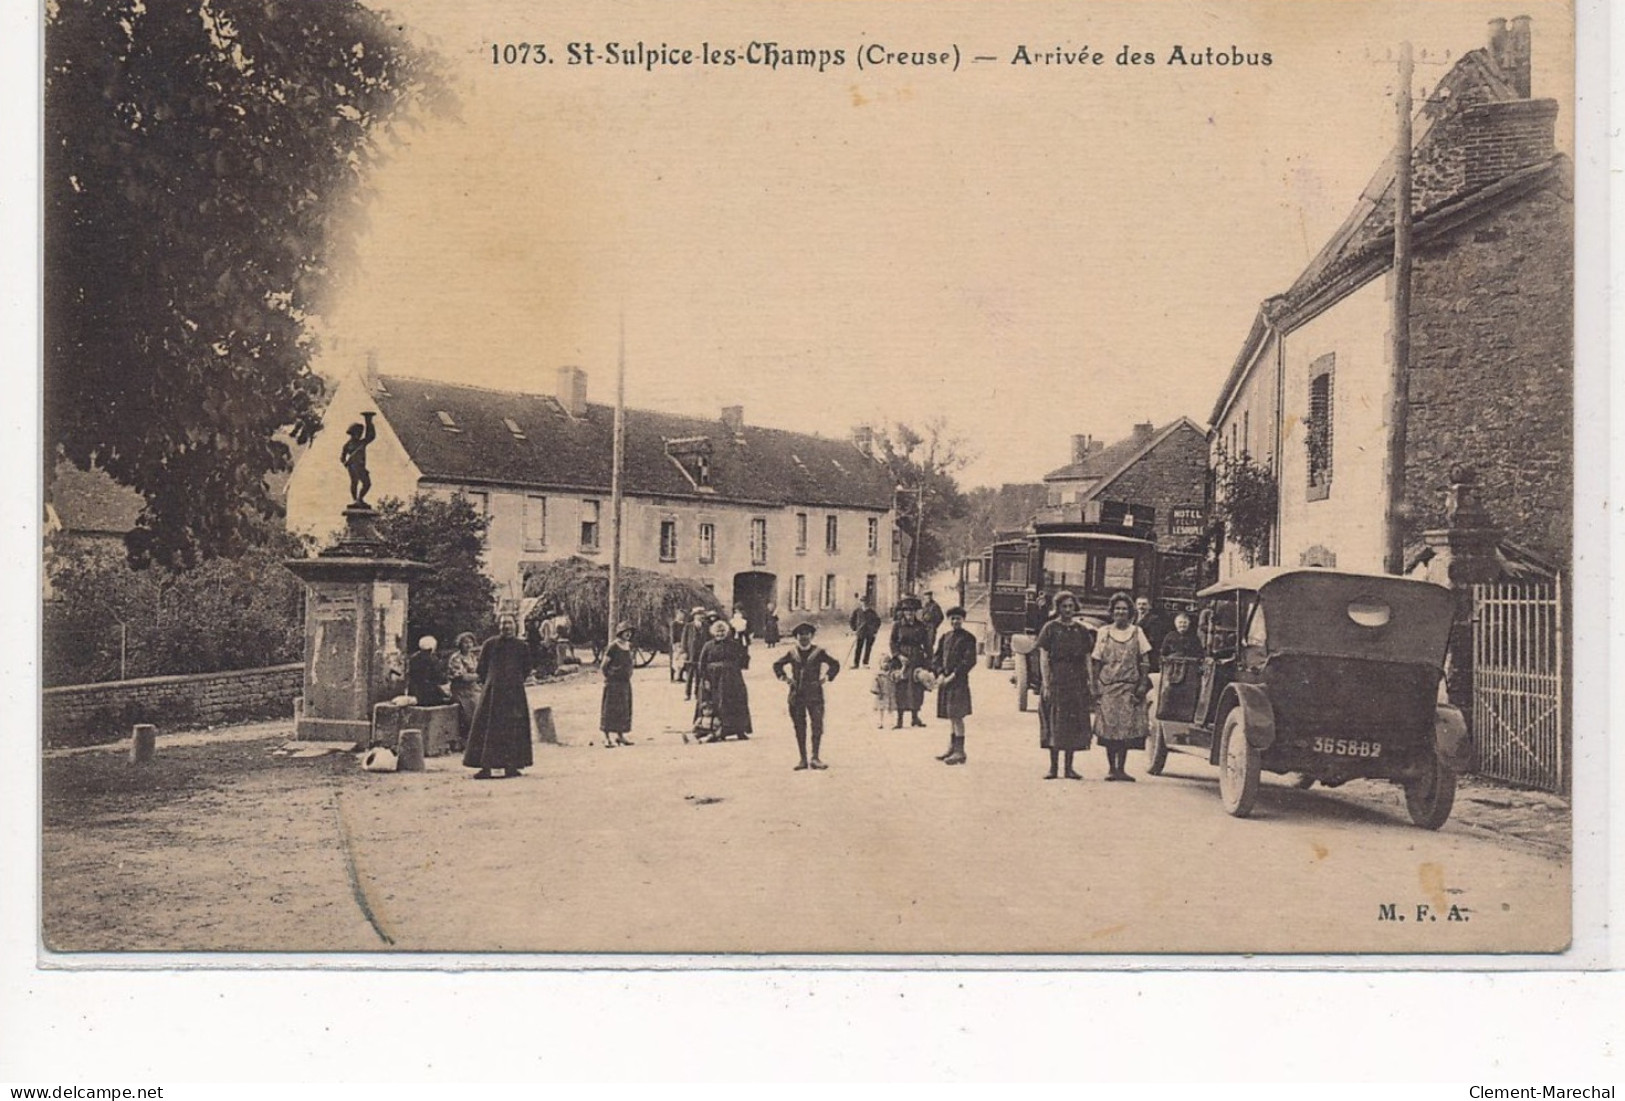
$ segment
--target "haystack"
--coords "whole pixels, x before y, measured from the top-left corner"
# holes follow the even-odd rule
[[[540,567],[526,577],[524,596],[537,598],[530,615],[537,619],[549,608],[563,611],[572,621],[573,642],[602,644],[608,637],[608,567],[576,556]],[[670,577],[652,571],[623,567],[620,576],[620,616],[633,624],[635,645],[646,650],[665,650],[669,647],[670,625],[677,612],[687,616],[695,606],[721,612],[722,606],[713,593],[696,580]]]

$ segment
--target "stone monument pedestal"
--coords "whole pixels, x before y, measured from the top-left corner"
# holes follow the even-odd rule
[[[424,563],[382,556],[385,548],[371,526],[375,511],[361,504],[345,508],[346,533],[337,544],[313,558],[289,560],[284,564],[306,583],[304,646],[303,708],[296,721],[296,740],[347,741],[364,746],[371,740],[373,705],[405,691],[406,631],[410,579],[429,571]]]

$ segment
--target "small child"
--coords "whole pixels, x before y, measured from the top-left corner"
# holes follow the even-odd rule
[[[875,677],[875,682],[872,691],[875,697],[875,707],[878,719],[877,728],[882,729],[886,727],[889,714],[896,709],[896,693],[898,678],[902,669],[901,659],[894,655],[883,660]]]

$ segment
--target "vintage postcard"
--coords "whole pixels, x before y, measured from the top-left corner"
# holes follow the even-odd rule
[[[527,963],[798,960],[1062,967],[1130,958],[1562,958],[1575,938],[1575,747],[1606,732],[1575,723],[1575,50],[1573,5],[1556,2],[621,3],[60,0],[45,9],[41,957],[53,966],[139,962],[146,954],[277,953],[303,961],[431,954]]]

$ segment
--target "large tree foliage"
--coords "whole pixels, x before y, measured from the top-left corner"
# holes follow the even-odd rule
[[[932,418],[918,429],[899,422],[874,433],[874,455],[886,465],[897,487],[897,524],[912,542],[907,572],[911,585],[952,559],[959,549],[948,544],[947,533],[965,517],[966,503],[956,477],[974,458],[964,440],[953,434],[944,418]]]
[[[408,505],[397,498],[385,498],[379,503],[376,529],[390,556],[421,561],[431,566],[430,573],[412,580],[407,621],[410,645],[425,634],[432,634],[446,646],[461,632],[470,631],[482,639],[494,629],[495,586],[481,565],[489,522],[462,493],[448,498],[419,492]]]
[[[127,543],[134,559],[190,566],[201,556],[236,553],[255,520],[276,514],[263,480],[291,464],[282,429],[303,442],[315,429],[323,387],[308,365],[314,348],[308,325],[353,246],[367,176],[394,124],[442,91],[433,63],[395,26],[354,0],[295,3],[272,0],[58,0],[47,8],[45,90],[45,459],[98,465],[146,497],[146,509]]]

